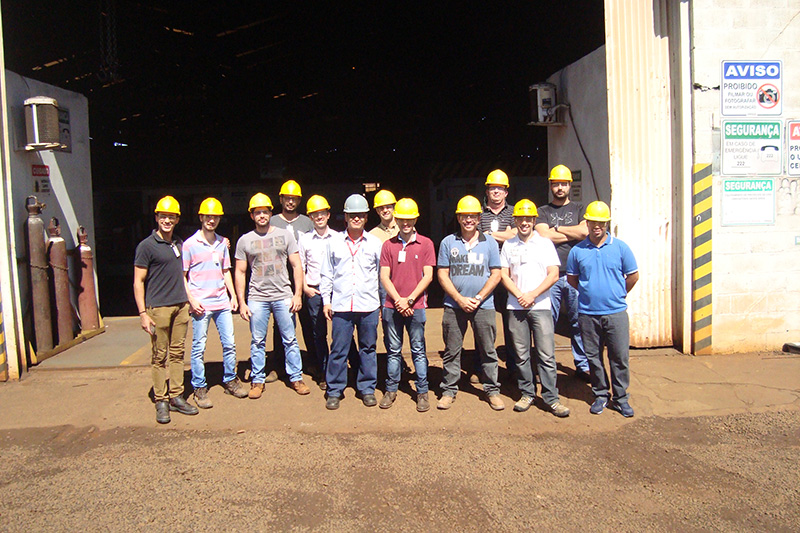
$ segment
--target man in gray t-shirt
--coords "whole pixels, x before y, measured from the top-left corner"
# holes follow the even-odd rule
[[[235,256],[235,286],[241,317],[250,323],[251,337],[251,388],[249,394],[250,399],[260,398],[263,392],[266,375],[265,341],[270,314],[274,316],[274,326],[280,333],[285,353],[285,369],[292,387],[298,394],[305,395],[311,391],[302,380],[302,362],[292,317],[302,306],[303,273],[296,240],[291,231],[271,226],[272,204],[268,196],[258,193],[250,199],[250,215],[255,224],[255,230],[243,235],[237,242]],[[291,266],[294,278],[298,282],[293,292],[290,284],[287,263]],[[249,265],[251,272],[251,277],[247,294],[245,299],[246,273]]]

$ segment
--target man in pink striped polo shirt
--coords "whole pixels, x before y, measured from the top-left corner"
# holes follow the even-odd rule
[[[236,356],[232,312],[239,309],[230,272],[231,267],[228,240],[215,233],[223,212],[221,203],[215,198],[206,198],[198,210],[201,228],[183,243],[183,267],[185,274],[187,292],[193,319],[193,336],[191,354],[192,385],[194,389],[194,398],[198,407],[207,409],[213,406],[208,394],[204,363],[204,355],[210,319],[215,322],[221,340],[223,357],[223,387],[225,392],[239,398],[247,397],[247,392],[236,375]]]

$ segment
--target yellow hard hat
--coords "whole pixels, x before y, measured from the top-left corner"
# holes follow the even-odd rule
[[[387,190],[381,190],[376,193],[374,199],[373,208],[381,207],[382,206],[396,204],[397,201],[393,193]]]
[[[180,206],[177,200],[173,197],[168,195],[160,199],[157,204],[154,211],[156,213],[162,212],[163,213],[170,213],[180,215]]]
[[[220,216],[224,214],[222,204],[216,198],[211,197],[204,199],[200,206],[197,214],[204,215],[213,215]]]
[[[456,214],[478,214],[482,213],[483,209],[481,203],[478,199],[471,195],[467,195],[460,199],[457,205],[456,210]]]
[[[413,219],[419,217],[419,213],[417,203],[413,199],[407,198],[402,198],[396,202],[395,208],[394,217],[400,219]]]
[[[537,206],[531,201],[527,199],[522,199],[515,204],[512,215],[516,217],[518,216],[523,217],[534,217],[538,216]]]
[[[594,201],[587,206],[584,218],[588,220],[600,222],[606,222],[610,220],[610,209],[608,205],[601,201]]]
[[[552,168],[549,178],[549,181],[560,181],[571,182],[573,181],[572,176],[570,169],[563,165],[560,164]]]
[[[307,213],[311,213],[319,211],[326,209],[330,209],[330,206],[328,202],[323,196],[317,195],[312,195],[307,202]]]
[[[250,200],[248,209],[251,213],[255,208],[262,207],[267,207],[272,210],[273,204],[268,196],[264,194],[259,192],[252,196]]]
[[[296,181],[292,180],[287,180],[281,187],[279,193],[280,195],[295,196],[302,197],[301,189],[299,185]]]
[[[509,187],[509,180],[507,174],[500,169],[496,169],[489,173],[485,182],[485,186],[500,186]]]

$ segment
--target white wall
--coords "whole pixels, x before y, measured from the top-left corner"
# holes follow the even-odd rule
[[[27,254],[27,242],[25,237],[27,216],[26,199],[29,195],[36,195],[39,202],[47,204],[41,215],[46,227],[52,217],[58,218],[68,251],[75,248],[78,242],[76,235],[79,225],[85,226],[89,239],[88,243],[94,250],[95,242],[88,112],[88,100],[83,95],[20,76],[6,70],[7,104],[10,130],[9,134],[12,192],[13,227],[21,286],[20,291],[23,312],[27,315],[30,311],[28,301],[29,290],[27,286],[29,278]],[[23,149],[26,142],[24,110],[24,100],[36,96],[46,96],[56,99],[60,108],[69,110],[70,120],[70,152],[54,151],[28,152]],[[33,175],[33,165],[45,165],[49,167],[50,192],[35,192],[36,179]],[[70,276],[75,281],[75,271],[71,269]]]
[[[548,155],[549,169],[559,164],[564,164],[573,171],[581,171],[581,200],[585,205],[598,198],[587,161],[580,149],[576,135],[577,131],[593,169],[595,182],[601,199],[606,202],[610,202],[608,116],[606,73],[606,54],[603,46],[551,76],[547,81],[557,86],[559,103],[568,103],[571,107],[574,124],[570,121],[565,109],[562,114],[564,126],[548,126]]]
[[[784,342],[800,342],[800,245],[795,243],[800,234],[800,192],[791,197],[776,193],[775,224],[743,226],[721,226],[721,180],[729,178],[720,176],[720,105],[721,62],[725,60],[783,60],[783,120],[800,118],[800,3],[796,0],[695,0],[692,4],[692,68],[694,89],[694,163],[713,163],[713,191],[713,351],[719,353],[759,350],[779,350]],[[777,191],[786,176],[775,177]],[[795,192],[800,190],[800,179],[796,178]]]

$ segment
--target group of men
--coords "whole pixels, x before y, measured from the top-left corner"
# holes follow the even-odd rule
[[[544,407],[557,417],[568,417],[570,410],[558,400],[554,333],[563,300],[569,316],[576,376],[590,382],[595,398],[589,412],[599,415],[609,403],[626,417],[634,415],[627,396],[629,336],[625,297],[639,277],[631,249],[608,233],[609,207],[601,201],[586,206],[570,201],[571,172],[560,164],[550,172],[551,203],[539,209],[527,198],[512,206],[506,202],[509,186],[507,174],[495,169],[486,179],[486,207],[474,196],[461,197],[455,211],[459,229],[442,239],[437,256],[432,240],[415,231],[420,209],[410,197],[397,200],[390,191],[380,190],[372,203],[381,223],[370,231],[364,231],[370,208],[364,195],[351,194],[344,203],[345,230],[339,233],[328,226],[331,207],[324,197],[314,194],[306,202],[307,217],[297,212],[303,196],[299,185],[290,179],[280,189],[281,213],[273,217],[271,198],[257,192],[248,203],[254,230],[240,237],[235,247],[233,274],[228,240],[215,233],[224,209],[217,199],[206,198],[198,210],[201,228],[184,243],[174,233],[181,208],[172,196],[163,197],[155,207],[157,229],[136,247],[134,291],[143,329],[151,335],[153,386],[158,423],[169,423],[171,410],[190,415],[212,406],[205,377],[204,356],[209,321],[215,321],[223,348],[223,391],[238,398],[259,399],[266,383],[279,379],[274,369],[267,373],[265,346],[270,314],[290,387],[300,395],[308,395],[295,329],[295,316],[304,309],[310,323],[306,344],[316,355],[315,380],[326,393],[326,409],[338,409],[348,382],[348,366],[355,367],[355,389],[365,406],[393,407],[401,380],[403,332],[407,331],[414,367],[417,411],[430,410],[425,334],[427,291],[436,271],[444,296],[442,328],[445,345],[439,410],[452,408],[461,375],[461,353],[467,326],[471,325],[480,362],[479,380],[491,409],[505,409],[499,390],[495,308],[501,312],[509,369],[513,369],[521,395],[513,410],[528,411],[536,396],[535,371],[538,375]],[[237,377],[232,312],[250,323],[250,390]],[[191,365],[195,407],[183,398],[183,352],[190,316],[193,323]],[[377,401],[377,322],[382,321],[388,373],[381,401]],[[613,397],[602,354],[607,347]]]

